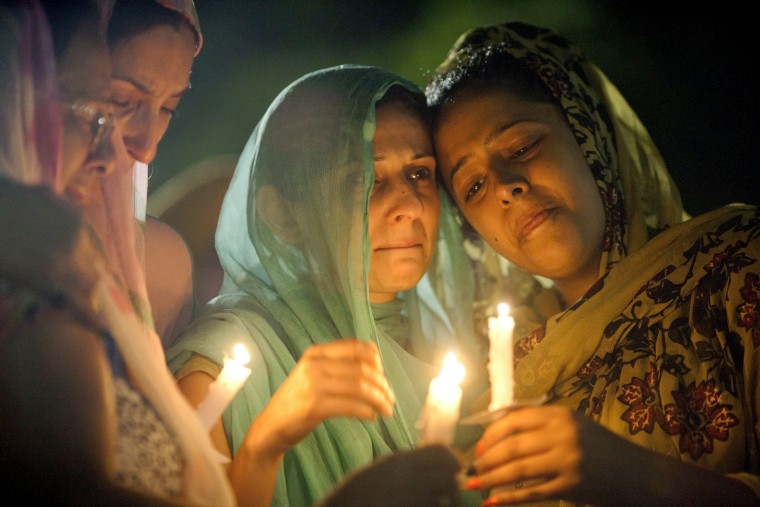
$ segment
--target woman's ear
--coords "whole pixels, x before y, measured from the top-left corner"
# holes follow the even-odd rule
[[[291,203],[285,199],[275,187],[271,185],[263,185],[257,190],[256,199],[256,211],[270,230],[281,240],[286,244],[297,245],[302,241],[300,229],[292,214]]]

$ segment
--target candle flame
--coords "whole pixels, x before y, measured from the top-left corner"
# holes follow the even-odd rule
[[[504,318],[508,316],[509,314],[509,306],[505,303],[500,303],[497,305],[497,309],[499,318]]]
[[[245,346],[238,342],[233,349],[233,356],[235,361],[239,364],[243,365],[247,364],[250,360],[250,355]]]
[[[459,386],[463,379],[465,374],[465,370],[463,365],[457,361],[456,357],[453,352],[449,352],[445,357],[441,371],[438,377],[451,386]]]

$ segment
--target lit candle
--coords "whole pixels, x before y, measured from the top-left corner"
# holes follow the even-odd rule
[[[233,359],[228,358],[224,360],[224,366],[220,374],[210,386],[206,397],[197,408],[197,413],[204,428],[209,431],[214,425],[250,374],[251,370],[245,366],[250,360],[250,356],[244,345],[237,343],[233,350]]]
[[[459,386],[463,379],[465,374],[464,366],[458,362],[454,354],[450,351],[446,356],[439,376],[431,381],[425,405],[422,411],[422,416],[418,425],[420,430],[417,445],[421,446],[425,445],[436,444],[450,445],[453,441],[459,414],[462,395],[462,390]]]
[[[514,319],[508,314],[509,308],[506,303],[501,303],[497,306],[498,316],[489,318],[489,362],[488,366],[491,385],[491,401],[488,409],[493,410],[512,404],[514,387],[513,378],[513,332],[515,324]]]

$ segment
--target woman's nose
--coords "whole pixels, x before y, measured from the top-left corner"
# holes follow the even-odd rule
[[[499,180],[502,180],[498,183],[497,196],[502,203],[506,205],[521,197],[530,190],[530,185],[526,179],[521,176],[514,174],[508,175],[501,175]]]
[[[157,146],[163,134],[162,128],[157,114],[147,110],[147,108],[142,108],[135,111],[127,121],[123,123],[122,129],[124,144],[129,155],[136,160],[148,164],[154,159],[157,151]]]
[[[424,211],[424,204],[419,194],[410,182],[406,182],[396,184],[393,189],[393,205],[391,209],[391,217],[393,221],[400,222],[406,219],[413,220],[419,218]]]

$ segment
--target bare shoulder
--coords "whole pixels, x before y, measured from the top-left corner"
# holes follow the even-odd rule
[[[195,308],[193,262],[189,246],[181,235],[169,225],[157,218],[148,216],[146,221],[145,232],[145,261],[146,283],[156,329],[166,348],[172,343],[174,336],[190,322]]]
[[[178,231],[168,224],[156,217],[148,216],[146,220],[145,227],[146,258],[150,258],[154,254],[161,256],[171,256],[173,259],[178,257],[185,258],[189,263],[191,255],[189,247],[185,240]]]

